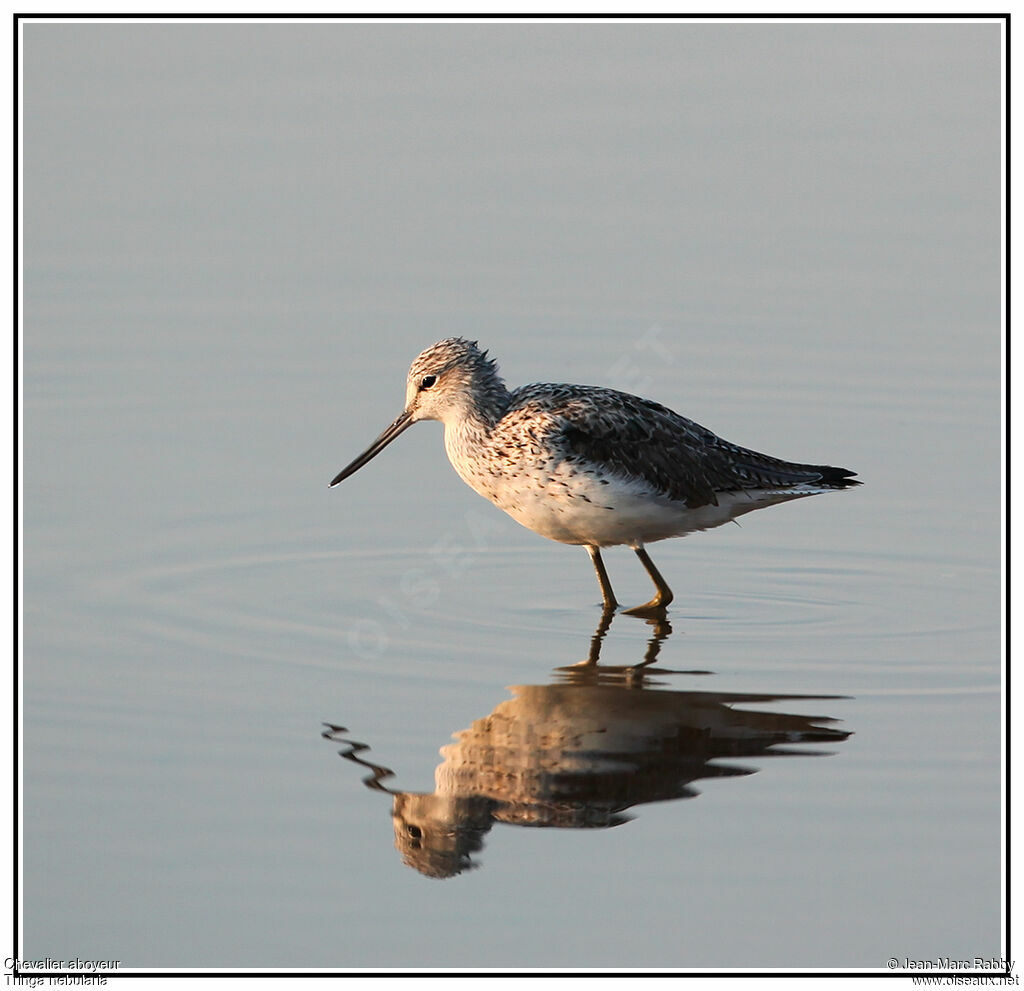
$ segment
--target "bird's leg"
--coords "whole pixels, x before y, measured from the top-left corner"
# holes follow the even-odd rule
[[[673,593],[642,546],[635,546],[634,550],[656,587],[656,594],[650,601],[642,605],[625,610],[627,614],[645,616],[662,614],[673,599]]]
[[[613,591],[598,547],[593,545],[585,545],[594,566],[601,589],[605,613],[615,610],[618,605]]]

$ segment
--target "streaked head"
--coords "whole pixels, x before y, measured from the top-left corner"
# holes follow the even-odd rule
[[[444,422],[451,418],[463,415],[467,407],[475,405],[478,393],[497,378],[496,364],[475,342],[459,338],[448,338],[438,342],[425,350],[412,362],[407,379],[405,412],[414,420],[434,419]]]
[[[448,423],[461,418],[473,411],[483,415],[499,405],[508,394],[498,374],[495,362],[474,342],[459,338],[448,338],[438,342],[420,353],[412,363],[407,378],[405,409],[366,450],[336,476],[329,485],[334,486],[366,464],[408,427],[419,420],[433,419]]]

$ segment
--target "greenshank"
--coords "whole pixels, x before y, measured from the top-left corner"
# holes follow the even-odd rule
[[[634,550],[656,587],[652,600],[625,612],[646,616],[661,615],[674,596],[644,547],[647,543],[717,527],[755,509],[858,484],[852,470],[784,461],[727,442],[704,427],[655,402],[610,388],[566,384],[531,384],[510,391],[500,377],[496,363],[473,341],[449,337],[424,350],[412,363],[407,380],[405,408],[380,436],[329,483],[333,487],[361,468],[413,423],[427,418],[443,422],[445,448],[453,468],[467,484],[527,528],[554,541],[586,547],[595,568],[606,611],[619,608],[601,554],[601,548],[625,544]]]

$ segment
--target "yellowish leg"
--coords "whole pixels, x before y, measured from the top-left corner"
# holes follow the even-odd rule
[[[594,566],[601,589],[605,612],[615,610],[618,606],[598,547],[591,545],[585,545]]]
[[[673,593],[655,566],[643,546],[633,548],[648,574],[656,587],[656,594],[650,601],[642,605],[624,611],[629,614],[642,616],[663,613],[665,609],[673,599]]]

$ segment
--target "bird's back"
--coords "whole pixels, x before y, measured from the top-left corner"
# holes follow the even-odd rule
[[[594,465],[611,474],[646,483],[656,492],[691,509],[718,504],[718,494],[766,489],[839,488],[860,484],[851,477],[856,473],[837,467],[789,462],[730,443],[699,424],[655,402],[622,392],[601,387],[536,383],[513,391],[508,408],[492,432],[491,444],[504,448],[510,457],[551,457],[584,469]]]

